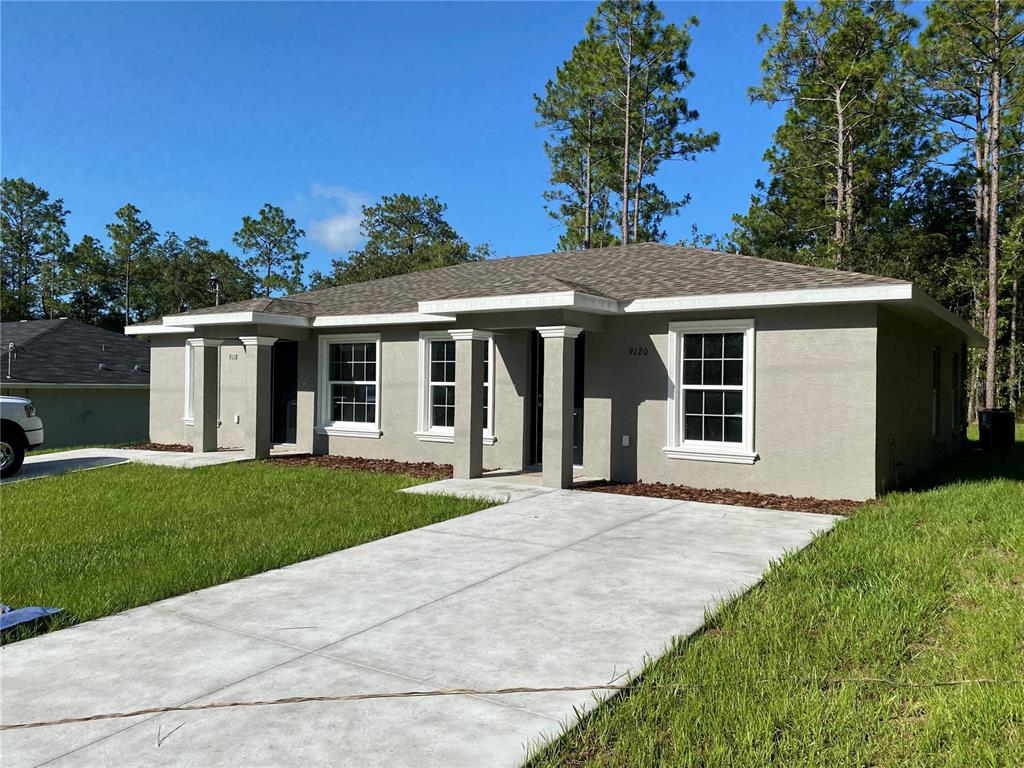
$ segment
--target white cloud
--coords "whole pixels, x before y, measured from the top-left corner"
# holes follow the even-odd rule
[[[332,211],[322,218],[312,219],[309,225],[309,236],[329,251],[340,253],[349,251],[362,243],[363,238],[360,232],[361,207],[370,201],[366,195],[338,186],[328,186],[314,183],[311,194],[314,199],[326,201]]]

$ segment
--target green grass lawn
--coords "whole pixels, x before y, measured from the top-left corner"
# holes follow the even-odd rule
[[[1024,442],[1001,455],[973,452],[947,470],[930,490],[892,494],[865,508],[800,553],[785,558],[768,573],[762,585],[716,612],[702,633],[676,643],[669,653],[650,664],[632,688],[599,709],[528,763],[533,768],[580,766],[924,766],[1024,765]],[[997,681],[935,686],[936,682],[963,680]]]
[[[0,599],[7,604],[57,606],[83,621],[310,558],[478,510],[489,505],[486,501],[397,493],[419,481],[402,476],[244,462],[188,470],[132,464],[3,485],[0,518]]]

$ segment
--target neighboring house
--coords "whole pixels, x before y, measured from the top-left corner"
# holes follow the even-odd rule
[[[0,328],[0,389],[1,393],[31,398],[45,426],[45,446],[49,448],[146,440],[148,432],[149,396],[149,345],[145,342],[74,320],[55,319],[1,323]]]
[[[513,470],[541,464],[544,484],[567,487],[576,465],[583,475],[622,481],[637,480],[822,497],[868,498],[959,448],[964,432],[964,372],[968,346],[982,345],[983,337],[908,282],[677,246],[638,244],[471,263],[273,299],[257,299],[175,315],[125,330],[152,338],[150,437],[154,442],[191,443],[199,450],[240,445],[252,456],[266,456],[272,442],[287,442],[317,453],[452,463],[458,477],[478,476],[483,467]]]

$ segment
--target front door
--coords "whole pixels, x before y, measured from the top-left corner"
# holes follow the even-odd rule
[[[298,349],[296,341],[278,341],[272,346],[272,443],[295,443],[297,427],[297,355]]]
[[[530,409],[530,437],[528,455],[528,463],[534,465],[542,465],[543,441],[543,393],[544,371],[544,340],[535,330],[532,334],[531,348]],[[583,460],[584,410],[585,334],[581,333],[575,340],[574,365],[573,420],[573,464],[582,465]]]

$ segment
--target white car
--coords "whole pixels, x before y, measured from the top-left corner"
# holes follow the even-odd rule
[[[32,401],[26,398],[13,396],[0,396],[0,477],[6,478],[16,473],[21,467],[27,450],[36,449],[42,445],[44,436],[42,420],[37,416]]]

